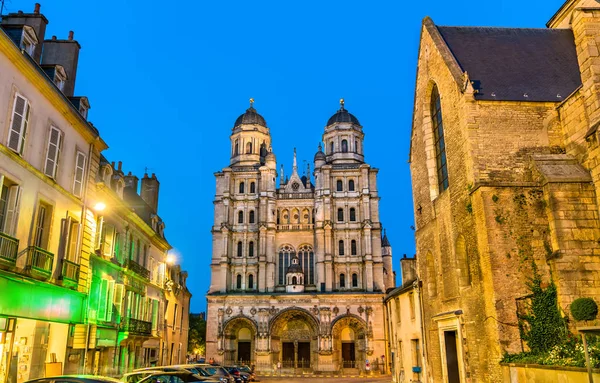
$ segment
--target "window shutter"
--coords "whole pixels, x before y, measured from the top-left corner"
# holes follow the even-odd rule
[[[60,243],[59,246],[59,253],[63,259],[67,258],[68,250],[69,227],[70,225],[71,219],[72,218],[68,217],[65,219],[61,219]]]
[[[45,174],[50,177],[55,178],[57,170],[60,151],[62,140],[62,132],[53,126],[51,126],[50,130],[50,134],[48,144],[46,161],[45,166]]]
[[[119,317],[123,316],[122,315],[123,297],[124,293],[124,285],[122,284],[116,284],[115,286],[114,297],[113,302],[115,306],[115,311],[118,316]]]
[[[77,153],[74,177],[73,190],[73,194],[78,197],[82,196],[85,169],[86,159],[86,155],[79,151]]]
[[[102,279],[101,282],[99,294],[98,304],[97,319],[100,320],[105,321],[106,319],[106,306],[108,290],[108,283],[109,281],[105,279]]]
[[[113,246],[114,234],[115,231],[113,226],[105,223],[104,228],[104,232],[102,255],[109,257],[112,257]]]
[[[7,234],[13,236],[15,236],[18,217],[18,208],[20,199],[21,189],[18,185],[14,185],[9,187],[9,194],[7,204],[6,216],[5,221],[5,226],[2,231]]]
[[[77,251],[77,245],[79,241],[80,228],[80,224],[72,220],[69,224],[69,241],[67,249],[67,258],[69,261],[76,262],[78,261],[78,257],[76,253]]]
[[[18,94],[16,94],[13,108],[13,112],[8,142],[8,147],[22,155],[29,114],[29,103],[25,98]]]
[[[107,310],[106,319],[108,321],[112,321],[113,309],[114,296],[115,288],[115,282],[116,281],[112,280],[108,282],[108,289],[106,303],[106,312]]]
[[[152,330],[156,331],[158,328],[158,319],[159,301],[157,300],[152,300]]]

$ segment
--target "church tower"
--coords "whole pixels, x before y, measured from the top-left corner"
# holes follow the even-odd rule
[[[299,168],[296,149],[293,153],[291,171],[287,177],[282,164],[278,175],[275,155],[272,151],[270,131],[265,120],[255,109],[252,100],[250,106],[235,122],[230,136],[231,150],[229,166],[216,173],[210,291],[207,295],[207,353],[223,364],[245,363],[268,367],[282,360],[286,366],[300,366],[320,371],[338,371],[345,361],[360,367],[373,355],[385,355],[383,299],[386,289],[394,286],[390,247],[383,252],[377,183],[377,170],[364,162],[362,127],[357,118],[347,111],[342,99],[339,110],[327,121],[318,151],[315,155],[312,175],[310,164]]]

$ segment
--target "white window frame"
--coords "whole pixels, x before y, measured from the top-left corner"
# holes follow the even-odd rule
[[[11,121],[9,127],[9,132],[7,144],[7,147],[22,156],[24,146],[25,138],[27,131],[30,108],[29,100],[20,93],[15,93],[13,104],[13,108],[11,116]],[[22,114],[17,113],[16,109],[19,98],[24,100],[24,109]],[[14,130],[13,126],[15,117],[17,114],[21,119],[21,123],[18,131]],[[11,144],[11,140],[13,133],[18,135],[17,147],[15,148],[10,146]]]
[[[87,156],[81,151],[77,150],[75,160],[75,166],[73,178],[73,185],[72,190],[74,195],[78,197],[82,197],[83,196],[85,176],[85,169],[87,162]],[[81,179],[78,180],[78,173],[79,169],[81,172]],[[79,161],[81,157],[82,160],[81,167]],[[79,190],[76,189],[79,187]]]
[[[53,125],[51,125],[49,131],[47,148],[46,153],[46,157],[44,163],[44,174],[54,179],[56,179],[57,172],[58,168],[58,163],[60,159],[60,153],[62,146],[63,136],[63,132],[59,129]],[[54,154],[54,158],[50,158],[50,153],[51,145],[55,145],[56,149]],[[57,142],[55,143],[52,142],[52,135],[55,130],[58,134]],[[52,160],[52,169],[48,169],[48,161]]]
[[[20,197],[22,188],[17,184],[11,182],[9,185],[4,175],[0,174],[0,194],[3,187],[7,186],[8,192],[5,209],[4,222],[0,222],[0,232],[14,237],[16,234],[20,201]]]
[[[38,42],[37,38],[35,37],[35,33],[31,27],[24,26],[21,40],[20,44],[20,48],[26,52],[31,56],[33,56],[34,51]]]

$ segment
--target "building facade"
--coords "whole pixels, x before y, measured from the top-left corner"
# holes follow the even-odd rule
[[[423,284],[423,320],[429,382],[500,382],[502,378],[499,362],[505,352],[520,352],[524,346],[519,335],[517,310],[530,292],[526,284],[536,268],[545,283],[553,282],[557,285],[559,306],[569,316],[569,304],[578,297],[600,298],[598,199],[598,144],[597,129],[600,119],[597,67],[600,57],[596,44],[600,22],[600,9],[596,1],[568,0],[543,29],[450,27],[436,26],[429,17],[423,20],[418,63],[410,157],[415,213],[418,272]]]
[[[402,282],[400,286],[388,292],[385,298],[386,314],[386,328],[390,350],[391,371],[393,383],[424,382],[428,380],[425,359],[425,353],[422,334],[421,296],[421,284],[417,277],[416,258],[406,258],[405,254],[401,260]]]
[[[271,135],[265,121],[252,106],[235,121],[231,135],[230,165],[216,173],[216,184],[210,288],[207,297],[207,357],[226,363],[243,361],[254,364],[260,369],[270,369],[279,362],[283,368],[303,368],[318,371],[339,371],[342,367],[363,370],[367,360],[378,359],[385,354],[384,315],[383,299],[386,289],[394,285],[391,256],[382,253],[377,170],[364,161],[363,140],[364,134],[358,120],[345,109],[342,99],[341,109],[329,119],[322,138],[326,151],[320,147],[314,158],[314,182],[309,169],[300,176],[295,151],[291,174],[285,178],[283,167],[278,175],[275,156],[271,148]]]
[[[74,96],[80,46],[70,31],[68,39],[45,39],[47,20],[40,12],[40,7],[37,3],[33,13],[18,12],[2,16],[0,27],[0,215],[0,290],[4,298],[0,302],[0,382],[18,383],[41,377],[66,373],[92,373],[117,374],[135,367],[160,362],[167,345],[167,327],[171,322],[166,317],[169,300],[178,302],[182,310],[189,310],[189,298],[182,272],[177,268],[177,294],[174,299],[168,275],[176,265],[167,265],[167,251],[171,248],[164,236],[164,224],[157,215],[158,181],[155,176],[143,178],[140,196],[137,191],[137,179],[104,159],[100,153],[108,146],[87,118],[90,105],[86,97]],[[181,329],[181,338],[187,329]]]

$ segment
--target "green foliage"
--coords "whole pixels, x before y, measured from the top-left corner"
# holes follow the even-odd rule
[[[526,352],[515,354],[505,354],[501,362],[506,363],[514,363],[533,364],[562,366],[585,367],[585,356],[582,339],[574,335],[569,334],[564,342],[553,347],[550,351],[542,353]],[[600,368],[600,337],[591,335],[586,335],[591,364],[593,368]]]
[[[471,204],[470,200],[466,205],[466,209],[469,214],[472,214],[473,212],[472,202]]]
[[[196,354],[204,356],[206,348],[206,321],[202,319],[201,314],[194,314],[190,313],[189,318],[189,324],[188,347],[188,352],[192,354]]]
[[[588,320],[593,320],[597,317],[598,311],[598,306],[595,301],[591,298],[578,298],[571,303],[570,307],[571,313],[575,319],[579,321]]]
[[[495,204],[499,199],[499,197],[498,196],[494,194],[492,197],[492,200]]]
[[[528,286],[532,293],[530,305],[528,313],[519,315],[519,327],[522,339],[526,341],[532,353],[543,353],[548,352],[558,345],[565,341],[567,334],[566,323],[558,308],[556,287],[552,281],[546,288],[542,288],[542,281],[534,261],[532,265],[533,276],[529,282]]]

